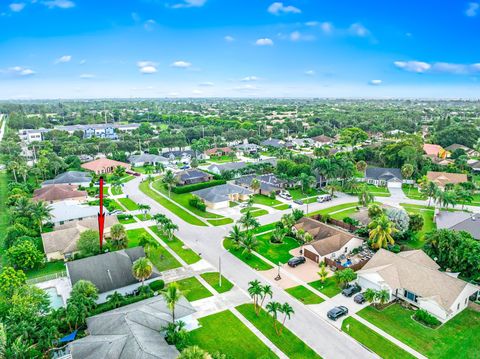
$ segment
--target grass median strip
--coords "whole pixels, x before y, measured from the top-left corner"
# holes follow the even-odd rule
[[[167,244],[174,252],[188,264],[192,264],[197,262],[202,258],[198,254],[191,249],[185,246],[183,242],[175,236],[170,240],[164,237],[159,231],[157,226],[151,226],[150,229],[163,240],[163,242]]]
[[[215,226],[219,226],[228,224],[233,223],[233,219],[229,218],[223,218],[221,219],[209,219],[206,221]]]
[[[331,298],[332,297],[333,297],[341,292],[341,290],[337,283],[333,277],[329,277],[323,282],[325,283],[321,283],[320,280],[312,282],[309,283],[309,285]]]
[[[201,283],[198,279],[194,277],[183,279],[176,282],[179,286],[180,290],[188,301],[194,301],[202,299],[213,296],[213,294],[205,287]]]
[[[199,275],[219,293],[223,293],[227,292],[233,288],[233,284],[229,281],[222,275],[221,285],[220,287],[219,278],[219,273],[217,272],[206,272],[208,273],[203,273]]]
[[[292,287],[284,290],[292,296],[300,301],[304,304],[308,305],[309,304],[318,304],[324,302],[323,298],[322,298],[305,287],[301,285],[294,287]]]
[[[253,254],[248,255],[245,253],[243,253],[243,249],[241,248],[238,249],[234,248],[232,241],[226,238],[223,243],[224,247],[232,254],[245,263],[251,267],[257,270],[268,270],[273,268],[271,266]]]
[[[119,198],[118,200],[123,206],[127,208],[127,210],[132,211],[136,210],[139,208],[137,204],[132,200],[129,198]]]
[[[290,358],[321,358],[317,353],[308,346],[299,338],[279,322],[277,320],[277,325],[282,331],[280,335],[276,333],[272,320],[272,317],[269,315],[262,309],[257,317],[253,304],[243,304],[235,308],[277,347]]]
[[[188,223],[199,226],[206,226],[206,223],[205,223],[196,217],[190,214],[186,211],[174,203],[175,202],[170,201],[157,193],[149,187],[148,181],[143,181],[139,187],[141,191],[153,199],[161,205]]]

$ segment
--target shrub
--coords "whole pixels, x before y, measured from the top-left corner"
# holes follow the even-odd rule
[[[422,230],[424,224],[424,220],[422,215],[418,213],[412,213],[414,214],[409,214],[409,230],[414,231],[412,232],[417,232]]]
[[[150,283],[149,286],[153,291],[158,291],[162,290],[165,286],[165,284],[163,280],[157,280]]]
[[[359,236],[363,238],[368,238],[369,235],[369,231],[368,227],[359,227],[354,233]]]
[[[272,191],[269,196],[271,200],[272,199],[275,199],[276,197],[276,196],[275,192]]]
[[[388,250],[394,253],[399,253],[401,251],[401,247],[397,244],[393,244],[395,245],[388,245]]]
[[[396,228],[401,232],[406,231],[409,227],[409,221],[410,219],[408,213],[402,208],[389,208],[385,210],[385,212],[390,221],[394,223]]]
[[[418,309],[420,310],[416,310],[414,315],[414,319],[430,327],[436,327],[440,325],[441,323],[438,319],[426,311],[422,309]]]
[[[190,200],[189,198],[189,205],[201,211],[205,212],[206,210],[206,206],[204,202],[197,196],[193,196]]]
[[[118,214],[117,217],[119,220],[128,220],[133,218],[133,216],[129,214]]]
[[[224,180],[212,180],[212,181],[194,184],[182,186],[177,186],[172,188],[172,192],[178,194],[180,194],[192,192],[198,190],[224,184],[227,182]]]
[[[80,234],[80,237],[77,243],[77,247],[80,252],[82,256],[89,256],[98,254],[100,252],[99,237],[98,231],[92,230],[86,230]]]
[[[8,261],[11,265],[18,269],[22,269],[26,270],[36,268],[40,266],[43,263],[44,259],[43,253],[39,251],[31,241],[26,240],[9,248],[6,254]]]
[[[355,226],[359,225],[359,221],[350,217],[345,217],[343,220],[344,223],[347,224],[354,226]]]

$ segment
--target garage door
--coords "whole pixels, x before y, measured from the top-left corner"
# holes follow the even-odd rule
[[[402,184],[401,182],[393,181],[389,182],[387,184],[388,189],[389,188],[401,188]]]
[[[309,251],[308,249],[304,248],[304,255],[305,257],[314,261],[317,263],[318,263],[319,259],[319,255]]]

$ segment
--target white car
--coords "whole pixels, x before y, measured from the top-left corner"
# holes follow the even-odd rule
[[[287,200],[291,200],[292,198],[292,196],[286,191],[281,191],[279,194],[280,197],[285,199]]]

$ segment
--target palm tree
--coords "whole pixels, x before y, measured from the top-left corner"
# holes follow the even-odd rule
[[[17,177],[17,170],[19,169],[19,165],[18,162],[14,161],[9,161],[7,165],[7,169],[13,174],[15,182],[18,182]]]
[[[358,195],[358,203],[363,207],[367,207],[370,203],[374,202],[375,198],[373,194],[368,190],[368,187],[365,183],[360,189]]]
[[[255,194],[256,192],[256,191],[260,189],[261,184],[259,180],[257,178],[253,178],[250,184],[250,187]]]
[[[0,359],[5,359],[6,357],[7,340],[5,328],[3,323],[0,323]]]
[[[429,198],[428,206],[430,207],[432,198],[435,199],[439,190],[437,185],[433,182],[425,179],[420,181],[421,191],[424,194]]]
[[[128,238],[126,233],[125,228],[122,224],[114,224],[110,229],[110,238],[114,248],[119,249],[126,248],[128,244]]]
[[[362,175],[365,171],[367,166],[367,163],[365,161],[361,160],[359,161],[355,164],[357,171],[362,173]]]
[[[323,284],[328,276],[328,270],[327,270],[325,262],[322,261],[319,266],[320,270],[319,270],[318,274],[320,278],[320,282]]]
[[[181,354],[176,358],[179,359],[209,359],[213,358],[209,355],[209,353],[199,347],[195,345],[194,346],[190,346],[182,350]]]
[[[144,248],[148,256],[149,255],[150,255],[152,249],[154,249],[158,248],[160,244],[152,237],[148,235],[144,234],[142,234],[139,239],[139,240],[138,244]]]
[[[412,164],[407,163],[403,165],[401,169],[402,176],[407,179],[410,179],[412,176],[414,172],[414,168]],[[408,188],[410,191],[410,184]]]
[[[235,224],[230,232],[228,237],[227,238],[231,240],[235,248],[238,249],[240,246],[244,235],[239,226]]]
[[[159,162],[155,163],[155,172],[158,173],[162,173],[165,169],[165,165]]]
[[[123,298],[122,294],[121,294],[116,291],[114,293],[107,296],[106,298],[111,307],[116,308],[122,306],[123,302]]]
[[[147,204],[138,204],[138,208],[143,211],[144,216],[146,216],[147,212],[151,209],[151,206]]]
[[[247,255],[245,256],[250,257],[251,253],[257,249],[260,244],[260,242],[254,237],[252,233],[248,232],[247,232],[244,237],[242,241],[242,247],[244,248],[242,254]]]
[[[176,322],[175,321],[175,307],[176,305],[180,300],[183,296],[183,295],[180,291],[178,284],[174,282],[170,284],[169,285],[166,290],[162,292],[162,295],[167,305],[171,312],[172,316],[172,323]]]
[[[465,189],[459,186],[457,187],[456,187],[455,191],[457,199],[462,205],[462,210],[463,210],[466,203],[470,204],[473,200],[474,198],[472,192]]]
[[[168,222],[164,223],[163,228],[169,240],[171,240],[173,239],[174,231],[178,230],[179,226],[174,223],[170,220]]]
[[[263,285],[262,287],[261,285],[261,290],[262,294],[261,295],[262,299],[260,304],[259,307],[262,307],[265,299],[268,295],[270,298],[271,299],[273,295],[272,289],[270,285]]]
[[[280,311],[280,312],[284,314],[284,317],[282,322],[282,326],[280,329],[280,334],[282,334],[283,329],[285,326],[285,322],[288,317],[289,321],[291,319],[291,315],[294,314],[294,310],[293,309],[289,304],[290,303],[285,303],[281,306]]]
[[[113,190],[117,190],[119,193],[121,188],[122,182],[119,180],[115,180],[111,182],[111,189]]]
[[[151,275],[153,271],[153,266],[149,259],[145,257],[144,257],[137,259],[133,264],[132,269],[132,273],[134,277],[138,280],[142,282],[142,287],[144,284],[145,279],[149,278]]]
[[[278,335],[278,330],[277,326],[278,320],[277,322],[278,311],[279,313],[282,308],[282,306],[279,302],[271,301],[266,305],[266,309],[268,313],[272,316],[275,331]]]
[[[387,247],[387,243],[394,244],[394,240],[392,235],[398,231],[393,224],[386,215],[382,215],[379,217],[374,219],[369,225],[370,232],[369,233],[369,238],[372,242],[372,247],[378,249]]]
[[[375,294],[375,299],[380,305],[384,305],[386,303],[390,300],[390,294],[388,290],[384,289],[383,290],[377,291]]]
[[[299,182],[301,183],[302,193],[307,193],[310,189],[316,182],[316,178],[305,173],[301,173],[298,178]]]
[[[176,177],[172,171],[171,170],[167,170],[162,180],[163,183],[167,186],[169,193],[169,198],[171,195],[171,190],[176,183],[177,181]]]
[[[240,217],[239,223],[240,223],[244,226],[246,231],[248,232],[250,228],[257,228],[259,225],[259,223],[252,214],[250,210],[247,210],[241,218]]]
[[[327,147],[323,146],[319,147],[315,147],[313,151],[313,155],[318,158],[327,156],[329,152],[329,150]]]
[[[336,180],[331,180],[333,181],[329,181],[326,187],[327,191],[331,191],[330,192],[333,197],[335,191],[337,191],[341,190],[342,186],[340,182]]]
[[[376,295],[377,291],[376,290],[369,288],[367,288],[363,295],[366,301],[370,303],[372,303],[375,301],[377,294]]]
[[[439,191],[437,200],[439,204],[439,205],[443,206],[447,209],[451,204],[454,208],[457,202],[457,195],[454,191],[450,190],[446,190],[444,191]]]
[[[286,231],[282,228],[278,227],[276,227],[271,236],[271,242],[276,243],[283,243],[283,241],[286,235]]]
[[[46,221],[50,220],[52,216],[51,215],[52,207],[47,204],[47,203],[43,201],[35,202],[32,206],[32,214],[31,212],[32,217],[37,223],[41,232],[42,232],[43,226],[43,222]],[[17,204],[18,206],[18,201]]]
[[[255,312],[257,313],[258,304],[258,300],[259,298],[262,294],[263,288],[259,280],[254,280],[249,282],[248,292],[253,301],[254,307]]]

